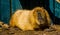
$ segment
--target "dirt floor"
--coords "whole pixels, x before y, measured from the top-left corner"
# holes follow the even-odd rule
[[[60,25],[54,25],[48,29],[46,29],[43,31],[39,30],[37,31],[21,31],[20,29],[16,28],[9,27],[7,24],[4,24],[0,23],[0,35],[60,35]]]

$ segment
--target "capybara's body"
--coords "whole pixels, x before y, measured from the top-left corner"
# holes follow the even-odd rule
[[[34,28],[39,28],[39,25],[43,24],[43,25],[48,25],[49,26],[51,23],[50,23],[51,21],[48,12],[43,8],[42,7],[36,7],[36,8],[34,8],[33,10],[17,10],[12,16],[10,20],[10,26],[15,27],[15,26],[21,29],[21,30],[26,31],[26,30],[34,30]],[[38,11],[41,12],[39,13],[40,15],[38,15],[38,13],[37,13]],[[39,16],[41,17],[39,18]],[[41,20],[40,20],[41,19]]]

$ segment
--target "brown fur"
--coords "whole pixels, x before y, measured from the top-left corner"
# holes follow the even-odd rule
[[[36,28],[39,27],[39,25],[43,24],[44,25],[45,24],[45,25],[50,25],[51,20],[50,19],[48,12],[43,8],[42,7],[36,7],[36,8],[34,8],[33,10],[17,10],[12,16],[10,21],[10,26],[15,27],[15,26],[21,29],[21,30],[25,31],[25,30],[34,30],[34,28]],[[41,15],[41,16],[43,19],[46,19],[46,21],[44,20],[44,21],[40,21],[38,20],[38,14],[37,14],[37,11],[39,11]],[[45,16],[47,17],[45,18]],[[46,21],[47,21],[47,22]],[[42,23],[41,23],[42,22]]]

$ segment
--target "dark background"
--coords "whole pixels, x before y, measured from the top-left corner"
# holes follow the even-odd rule
[[[55,17],[53,13],[50,11],[49,6],[49,0],[20,0],[21,4],[23,9],[29,9],[29,10],[34,8],[35,7],[39,6],[40,7],[44,7],[48,12],[54,24],[60,24],[60,18]]]

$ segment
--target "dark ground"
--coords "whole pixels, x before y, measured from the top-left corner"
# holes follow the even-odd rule
[[[21,31],[20,29],[16,28],[9,27],[7,24],[4,24],[0,22],[0,35],[60,35],[60,25],[54,25],[48,29],[46,29],[43,31],[40,30],[36,31]]]

